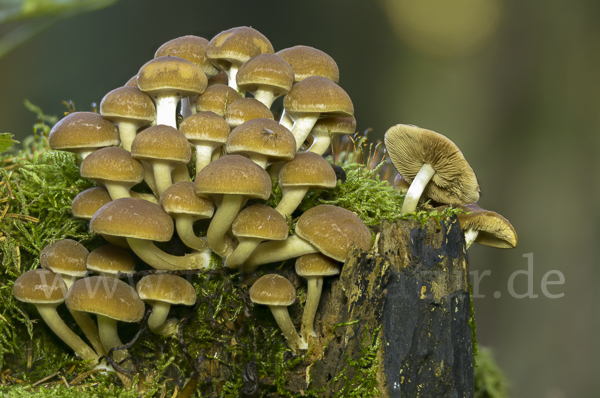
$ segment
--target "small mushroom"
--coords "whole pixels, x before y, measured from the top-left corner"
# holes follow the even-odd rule
[[[483,209],[476,204],[456,206],[470,214],[457,214],[458,220],[464,232],[466,241],[466,249],[468,249],[473,242],[492,247],[504,249],[511,249],[517,246],[518,239],[515,229],[507,219],[495,212]]]
[[[249,291],[250,299],[254,304],[268,305],[288,344],[288,347],[296,354],[299,349],[304,350],[308,348],[307,344],[298,334],[291,320],[287,307],[293,304],[296,299],[296,292],[294,286],[285,278],[276,274],[269,274],[263,276],[254,283]]]

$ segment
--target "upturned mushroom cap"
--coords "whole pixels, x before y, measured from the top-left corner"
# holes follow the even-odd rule
[[[40,253],[40,263],[43,268],[53,271],[54,273],[77,277],[84,277],[87,273],[86,262],[89,252],[82,244],[71,239],[62,239],[47,245]]]
[[[256,238],[268,240],[285,240],[289,234],[288,224],[282,216],[272,208],[266,205],[256,204],[246,208],[239,213],[232,225],[232,233],[239,238]]]
[[[144,303],[133,288],[126,283],[118,279],[93,276],[92,277],[81,279],[75,282],[71,288],[66,304],[69,309],[104,316],[119,321],[131,323],[140,321],[143,317],[145,311],[145,307]]]
[[[103,98],[100,104],[100,113],[103,118],[116,123],[123,120],[137,122],[140,126],[148,125],[154,121],[156,113],[156,109],[152,100],[149,96],[143,93],[138,87],[124,86],[115,89],[106,94]]]
[[[211,64],[207,57],[206,52],[208,40],[199,36],[187,35],[170,40],[159,47],[155,54],[155,58],[163,56],[174,56],[182,58],[200,67],[208,78],[217,75],[220,71]]]
[[[327,78],[319,76],[310,76],[295,84],[292,89],[284,99],[284,109],[294,117],[294,114],[315,113],[320,114],[320,118],[329,117],[348,117],[353,116],[354,112],[352,101],[345,91],[331,80]]]
[[[140,90],[154,98],[166,93],[171,94],[175,94],[182,97],[201,94],[206,89],[207,79],[202,69],[185,59],[173,56],[162,56],[151,60],[142,66],[138,74],[138,86]]]
[[[457,207],[471,213],[466,215],[462,213],[457,215],[460,224],[463,231],[471,229],[479,232],[474,242],[484,245],[504,249],[509,249],[517,247],[518,239],[516,231],[510,222],[498,213],[488,210],[482,209],[478,204],[470,204],[468,205],[459,205]]]
[[[411,185],[413,180],[424,164],[429,164],[436,172],[424,189],[424,194],[436,202],[456,205],[474,203],[479,199],[479,187],[475,173],[458,147],[450,140],[441,134],[414,126],[398,124],[392,127],[385,133],[385,144],[389,155],[396,169]]]
[[[242,98],[242,96],[235,89],[223,84],[216,84],[207,88],[205,92],[196,98],[196,109],[199,111],[211,111],[222,117],[225,116],[227,108],[234,102]]]
[[[93,272],[116,276],[119,273],[127,275],[133,273],[135,270],[135,262],[131,254],[126,250],[108,243],[91,251],[87,258],[86,265],[88,270]]]
[[[238,154],[246,156],[252,159],[263,167],[266,166],[267,161],[272,162],[283,160],[292,160],[296,154],[296,144],[295,139],[291,132],[274,120],[265,118],[258,118],[247,121],[235,128],[229,135],[226,144],[226,151],[230,154]]]
[[[298,82],[310,76],[323,76],[338,84],[339,80],[339,69],[334,59],[323,51],[307,46],[299,45],[293,47],[281,50],[276,54],[290,64],[294,72],[294,81]]]
[[[174,231],[173,219],[164,211],[162,207],[142,199],[130,198],[122,198],[113,201],[100,208],[92,218],[90,222],[90,232],[95,233],[134,238],[146,240],[165,242],[170,240]]]
[[[320,277],[331,276],[340,274],[341,268],[339,263],[320,253],[314,253],[298,257],[295,263],[295,270],[298,275],[305,278],[314,277]]]
[[[162,273],[144,276],[137,284],[136,289],[138,294],[141,299],[145,301],[158,301],[167,303],[173,305],[185,305],[190,306],[195,304],[197,298],[195,288],[185,279],[177,275]]]
[[[225,116],[225,120],[232,129],[248,121],[260,118],[264,118],[274,120],[273,115],[269,108],[255,98],[241,98],[228,106]]]
[[[98,183],[106,187],[113,199],[125,196],[129,196],[129,189],[143,180],[144,176],[144,169],[140,161],[133,158],[130,152],[122,148],[116,147],[106,147],[93,152],[82,161],[80,168],[80,173],[82,177],[92,179]]]
[[[49,144],[52,149],[74,152],[80,154],[84,157],[89,153],[96,149],[109,146],[117,146],[120,142],[119,133],[117,127],[111,122],[103,118],[99,114],[91,112],[75,112],[66,116],[54,125],[49,135]]]
[[[307,240],[327,256],[339,261],[344,262],[352,245],[366,251],[370,250],[372,244],[370,231],[355,213],[342,208],[330,205],[319,205],[308,210],[299,218],[296,227],[296,234],[300,237]]]
[[[59,304],[63,302],[68,289],[65,283],[61,277],[50,270],[44,269],[36,269],[25,272],[14,281],[13,292],[15,297],[18,301],[34,304]]]
[[[81,192],[73,199],[72,206],[72,212],[74,217],[88,220],[92,218],[96,211],[104,205],[112,200],[107,190],[101,187],[93,187]]]
[[[228,70],[232,64],[240,66],[245,62],[258,55],[265,53],[274,53],[273,47],[268,39],[255,29],[248,27],[237,27],[222,32],[215,36],[209,43],[207,47],[207,55],[211,63],[222,70]]]
[[[263,276],[255,282],[249,290],[249,294],[251,301],[257,304],[271,306],[288,306],[293,304],[296,299],[296,291],[293,285],[286,278],[276,274],[269,274]]]

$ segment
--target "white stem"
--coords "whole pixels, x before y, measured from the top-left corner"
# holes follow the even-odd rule
[[[194,114],[191,104],[190,97],[186,97],[181,99],[181,113],[182,117],[184,120],[188,117]]]
[[[180,97],[175,95],[166,95],[162,96],[155,97],[156,109],[156,125],[165,125],[170,126],[177,129],[177,114],[176,110]]]
[[[158,192],[154,178],[154,173],[152,167],[152,165],[146,161],[142,160],[141,162],[144,168],[144,180],[153,192],[155,196],[159,196]]]
[[[187,182],[191,181],[187,164],[183,163],[176,165],[172,172],[172,179],[173,183],[183,182]]]
[[[284,109],[281,115],[279,122],[279,124],[285,127],[289,130],[291,130],[293,127],[294,122],[293,121],[289,115]]]
[[[141,127],[139,123],[128,121],[121,120],[116,123],[118,127],[121,142],[123,149],[127,150],[127,151],[131,152],[131,145],[137,134],[137,130]]]
[[[252,254],[244,263],[242,267],[243,272],[252,272],[260,265],[283,261],[301,256],[307,254],[317,253],[320,251],[314,245],[296,235],[288,237],[285,241],[270,241],[259,244]]]
[[[210,251],[196,252],[182,256],[175,256],[167,253],[158,248],[152,241],[132,238],[127,238],[127,241],[134,252],[145,262],[156,269],[163,270],[178,270],[201,269],[207,268],[210,263]]]
[[[295,121],[291,131],[295,138],[296,142],[296,146],[297,150],[301,150],[300,149],[317,120],[318,120],[319,114],[307,114],[297,118]]]
[[[154,175],[154,179],[158,193],[159,198],[165,190],[172,185],[172,177],[171,173],[174,167],[170,162],[166,161],[162,161],[159,159],[153,159],[153,161],[151,162]]]
[[[281,200],[275,209],[278,212],[285,218],[293,213],[301,202],[308,190],[308,187],[286,187],[282,189],[283,196]]]
[[[230,70],[225,71],[228,76],[228,85],[235,90],[239,92],[240,92],[239,87],[238,89],[236,78],[238,70],[239,70],[239,66],[232,63],[229,69]]]
[[[429,164],[425,163],[421,168],[413,180],[407,193],[404,202],[403,206],[401,210],[401,214],[415,212],[418,202],[426,186],[429,182],[435,173],[435,170]]]
[[[464,231],[465,241],[465,247],[468,251],[469,248],[476,239],[479,233],[479,231],[471,228]]]
[[[131,197],[129,188],[116,182],[106,181],[102,181],[102,185],[107,189],[112,200],[116,200],[122,198]]]
[[[210,164],[212,155],[216,147],[216,146],[201,144],[195,144],[196,152],[196,173],[200,172],[203,168]]]
[[[275,319],[288,343],[288,347],[295,353],[300,349],[304,350],[308,348],[307,344],[304,340],[300,338],[289,316],[288,310],[286,306],[269,306]]]
[[[276,98],[273,92],[268,90],[260,89],[259,89],[252,94],[254,94],[254,98],[261,102],[262,103],[270,109],[272,104]]]

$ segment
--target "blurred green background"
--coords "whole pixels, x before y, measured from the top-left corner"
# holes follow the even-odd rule
[[[478,176],[482,189],[481,206],[501,213],[513,223],[519,235],[518,249],[503,251],[475,245],[469,251],[471,271],[491,272],[480,280],[475,301],[479,343],[492,347],[500,365],[510,378],[513,397],[597,397],[600,393],[600,324],[599,213],[594,203],[600,202],[599,190],[600,108],[600,3],[596,0],[552,0],[541,2],[510,0],[307,0],[302,2],[230,0],[120,0],[0,0],[0,107],[0,132],[11,132],[19,141],[29,134],[36,117],[22,106],[26,98],[48,113],[62,116],[64,100],[73,100],[78,110],[89,110],[109,91],[124,84],[154,53],[163,42],[189,33],[209,39],[223,30],[242,25],[253,26],[269,38],[277,51],[298,44],[310,45],[331,54],[340,67],[340,84],[354,100],[359,131],[372,128],[371,139],[382,139],[386,129],[397,123],[413,124],[442,133],[458,144]],[[547,293],[563,297],[548,298],[541,286],[547,272],[556,270],[564,276],[564,284],[547,285]],[[534,298],[518,298],[508,290],[512,279],[516,294],[525,294],[531,286]],[[560,281],[557,272],[546,275],[547,281]],[[516,271],[527,270],[531,259],[531,276]],[[50,16],[35,17],[49,10]]]

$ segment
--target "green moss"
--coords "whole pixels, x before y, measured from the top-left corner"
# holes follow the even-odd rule
[[[509,396],[509,386],[505,375],[494,360],[491,350],[488,348],[481,348],[476,356],[477,366],[475,369],[475,398],[504,398]]]

